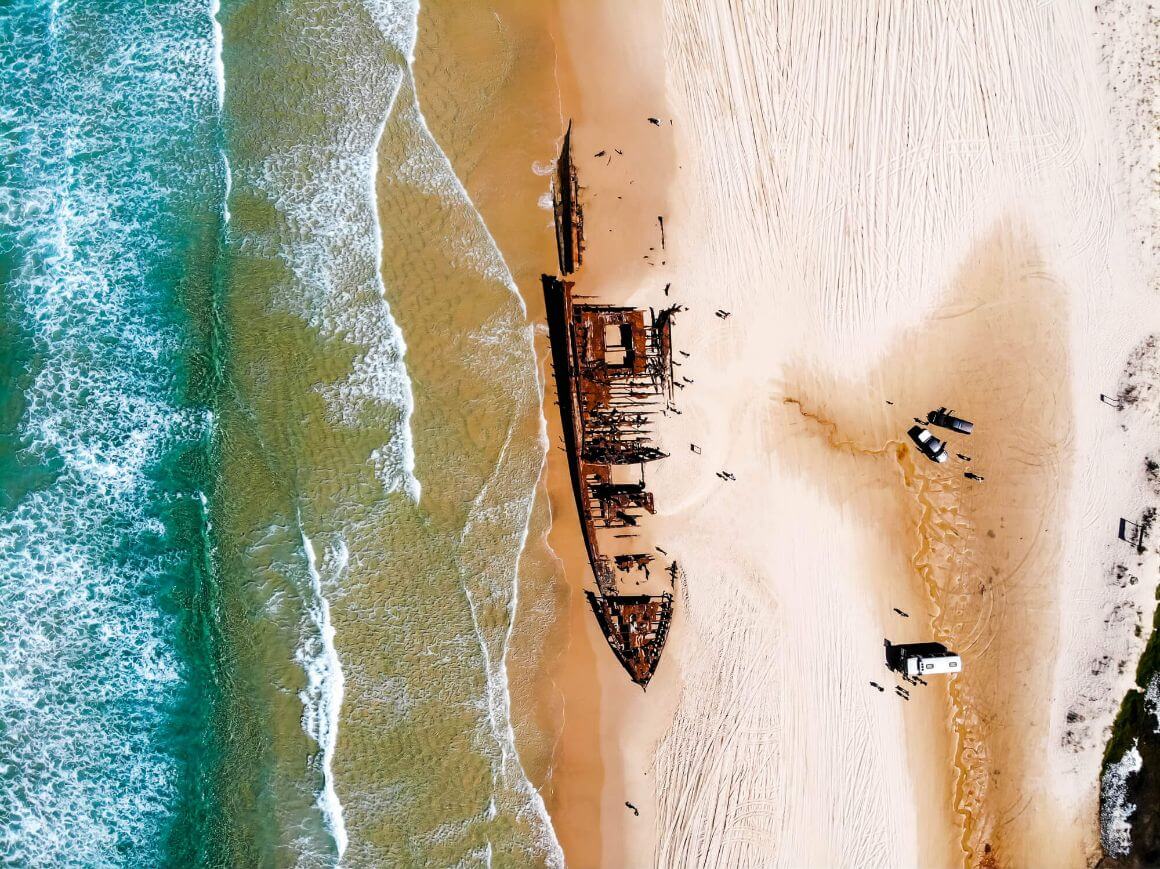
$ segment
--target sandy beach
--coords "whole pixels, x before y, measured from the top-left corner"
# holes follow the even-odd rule
[[[672,280],[657,218],[668,213],[676,166],[675,139],[664,94],[661,33],[656,27],[660,4],[562,3],[557,32],[557,73],[564,116],[570,122],[584,206],[585,250],[583,265],[575,277],[577,292],[611,304],[665,307],[664,286]],[[582,592],[594,588],[581,537],[565,459],[550,367],[545,354],[546,414],[551,445],[546,475],[554,519],[548,543],[559,556],[571,595],[567,618],[571,641],[556,679],[562,693],[565,719],[547,804],[570,866],[651,866],[652,832],[657,826],[653,758],[676,703],[679,674],[675,653],[684,615],[678,610],[660,668],[645,692],[631,682],[608,648]],[[679,560],[679,549],[663,524],[648,519],[634,540],[633,551],[651,551],[659,545]],[[591,45],[600,43],[602,63],[592,64]],[[665,119],[658,127],[647,118]]]
[[[1126,159],[1135,167],[1144,143],[1115,122],[1100,45],[1109,24],[1085,10],[976,3],[953,10],[703,3],[669,0],[624,11],[609,4],[562,4],[558,66],[564,115],[574,118],[589,247],[578,287],[611,303],[688,306],[675,332],[689,383],[661,435],[668,458],[649,470],[660,513],[648,531],[679,560],[687,580],[656,685],[643,695],[623,677],[574,594],[562,691],[565,723],[548,809],[572,865],[753,866],[995,866],[1084,865],[1099,855],[1098,788],[1101,748],[1150,624],[1153,588],[1115,582],[1117,517],[1140,514],[1148,429],[1122,422],[1098,396],[1114,391],[1132,349],[1160,327],[1146,259],[1131,242],[1148,216],[1124,196]],[[882,641],[939,640],[964,655],[964,674],[896,696],[882,657]],[[939,467],[918,456],[905,436],[914,418],[947,404],[976,422],[975,435],[951,440],[952,462]],[[551,538],[576,588],[578,537],[559,450],[551,452],[547,474],[556,517]],[[658,257],[656,215],[665,215],[666,250]]]
[[[1160,328],[1149,283],[1146,200],[1124,193],[1140,172],[1143,138],[1107,78],[1131,79],[1130,53],[1107,50],[1139,10],[1092,14],[1050,8],[850,9],[662,1],[632,4],[563,2],[556,13],[497,3],[496,26],[435,4],[423,7],[436,57],[453,56],[479,32],[495,33],[502,60],[454,70],[417,67],[418,89],[505,70],[481,102],[427,118],[509,262],[533,323],[544,322],[537,275],[553,268],[546,171],[571,120],[585,216],[586,251],[576,288],[604,302],[642,307],[682,304],[675,332],[684,386],[659,435],[669,457],[648,469],[659,512],[641,533],[681,563],[683,583],[665,656],[647,693],[632,685],[605,644],[582,594],[592,583],[572,499],[544,327],[537,327],[548,454],[524,559],[511,658],[512,711],[522,762],[544,799],[569,866],[990,866],[1085,865],[1099,855],[1098,786],[1102,745],[1147,635],[1153,588],[1124,582],[1116,522],[1145,506],[1141,469],[1149,431],[1098,400],[1116,390],[1132,349]],[[940,641],[964,655],[965,673],[898,695],[883,662],[882,641]],[[905,430],[941,404],[976,422],[974,435],[951,439],[951,463],[937,467],[914,452]],[[519,112],[536,133],[521,137],[484,119]]]
[[[268,0],[94,4],[17,0],[0,8],[3,102],[0,118],[0,347],[6,376],[0,421],[0,863],[24,866],[562,867],[624,869],[1132,869],[1160,864],[1160,47],[1156,0],[955,0]]]

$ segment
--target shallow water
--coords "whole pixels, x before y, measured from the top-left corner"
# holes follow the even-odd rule
[[[0,660],[0,843],[5,861],[25,865],[353,865],[557,862],[559,855],[549,821],[516,753],[506,672],[519,562],[544,448],[530,327],[506,263],[419,111],[410,68],[418,7],[401,2],[103,3],[83,8],[24,1],[2,13],[5,90],[0,107],[0,348],[5,360],[0,422],[0,629],[6,652]]]

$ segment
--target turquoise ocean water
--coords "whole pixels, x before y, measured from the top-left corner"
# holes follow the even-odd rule
[[[0,769],[0,860],[8,866],[115,865],[193,860],[205,840],[213,802],[204,798],[213,759],[213,670],[203,497],[209,482],[208,306],[225,183],[215,149],[217,108],[211,21],[204,10],[178,2],[17,2],[0,5],[0,354]]]

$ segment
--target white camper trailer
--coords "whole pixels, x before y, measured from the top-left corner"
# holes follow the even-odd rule
[[[953,674],[961,671],[963,666],[961,657],[947,649],[944,645],[937,643],[892,644],[886,640],[886,661],[889,668],[901,674],[911,677],[942,674]]]
[[[961,671],[961,656],[949,653],[921,657],[913,656],[906,659],[907,674],[913,676],[953,673]]]

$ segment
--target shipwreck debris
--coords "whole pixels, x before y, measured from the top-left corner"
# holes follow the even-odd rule
[[[672,337],[673,318],[682,308],[676,305],[656,311],[596,303],[575,293],[571,277],[582,264],[585,228],[579,198],[580,186],[572,159],[571,122],[563,140],[553,183],[554,210],[560,277],[545,274],[542,278],[553,369],[574,499],[596,591],[585,592],[609,647],[635,683],[645,689],[657,668],[673,615],[673,595],[667,591],[657,594],[622,594],[621,583],[639,586],[649,583],[653,555],[628,542],[645,516],[657,513],[654,498],[645,483],[645,465],[667,457],[653,438],[656,415],[681,412],[673,404],[674,392],[685,384],[675,382]],[[667,568],[674,591],[679,570],[674,560]],[[658,216],[662,251],[665,245],[664,216]],[[656,552],[668,556],[664,549],[655,545]]]
[[[644,466],[667,456],[653,441],[653,422],[657,413],[670,409],[674,388],[671,329],[676,308],[646,311],[627,307],[577,302],[572,282],[544,274],[543,282],[554,373],[574,496],[586,550],[598,591],[591,603],[611,648],[635,682],[646,687],[660,658],[672,609],[672,596],[621,596],[617,576],[638,568],[646,572],[653,556],[629,552],[609,556],[601,550],[598,530],[636,527],[642,516],[656,511],[653,495],[645,487]]]
[[[643,687],[649,682],[658,664],[672,618],[672,595],[667,593],[659,595],[598,595],[588,590],[586,597],[613,652],[635,682]]]
[[[582,265],[584,244],[584,229],[583,214],[579,199],[579,184],[571,152],[571,121],[562,143],[552,188],[558,257],[560,272],[566,276],[575,272]]]

